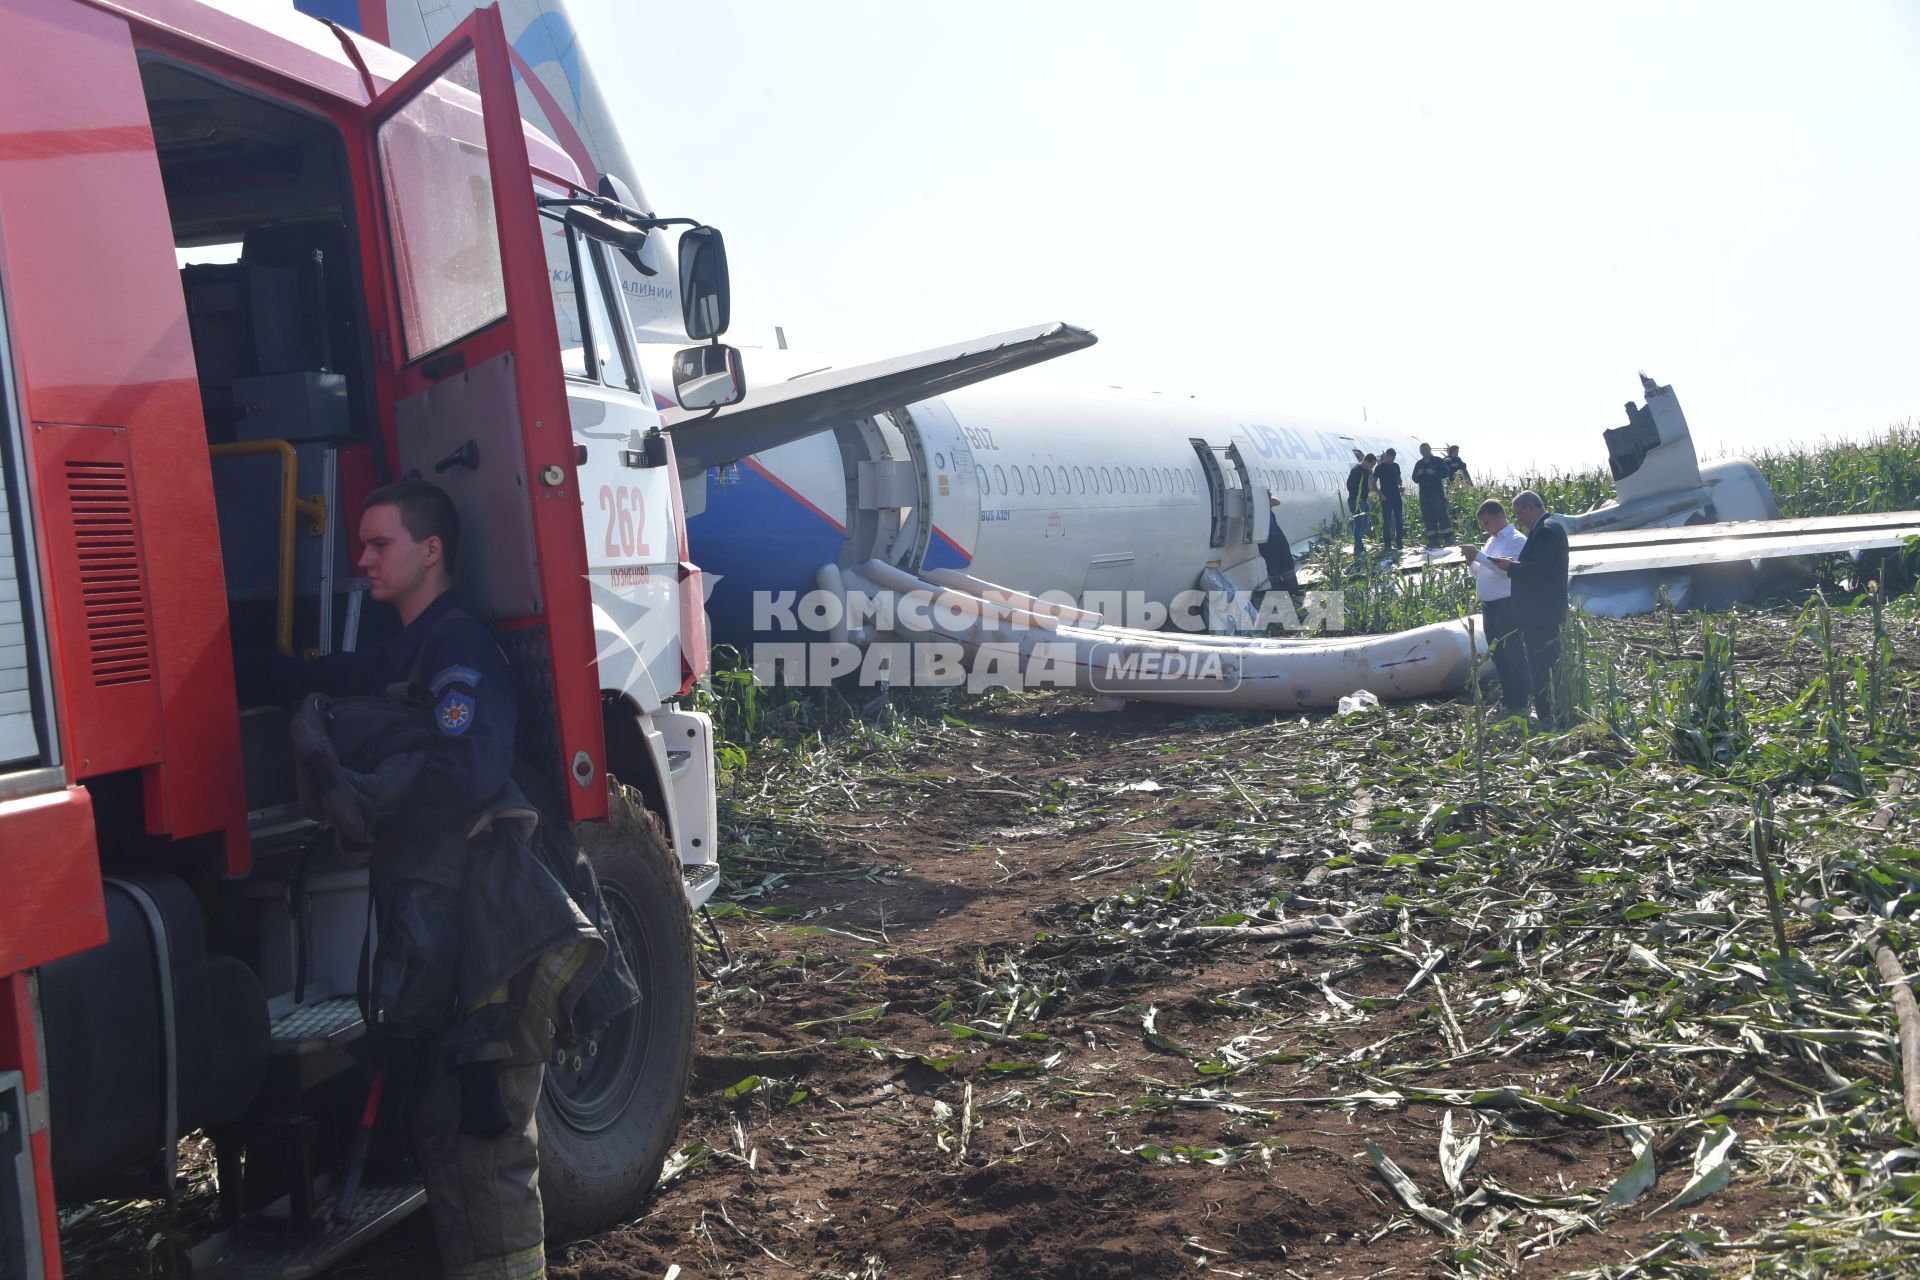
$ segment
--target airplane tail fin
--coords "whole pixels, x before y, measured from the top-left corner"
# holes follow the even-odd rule
[[[1626,403],[1627,425],[1605,431],[1604,435],[1619,505],[1624,506],[1655,495],[1698,489],[1703,483],[1690,431],[1672,388],[1658,384],[1642,373],[1641,380],[1646,399],[1644,408]]]

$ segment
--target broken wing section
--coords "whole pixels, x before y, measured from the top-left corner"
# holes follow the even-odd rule
[[[1920,510],[1876,514],[1714,524],[1574,535],[1570,539],[1569,575],[1575,576],[1657,569],[1673,569],[1832,553],[1850,553],[1897,547],[1920,535]]]
[[[971,384],[1089,347],[1098,341],[1091,332],[1059,321],[843,369],[828,369],[774,385],[753,388],[742,402],[711,415],[667,410],[663,416],[673,437],[682,476],[689,476],[880,411],[926,400]]]

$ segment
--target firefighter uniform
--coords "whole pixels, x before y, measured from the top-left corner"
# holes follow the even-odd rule
[[[413,1129],[444,1273],[456,1280],[531,1280],[545,1273],[544,1227],[539,1188],[535,1112],[552,1046],[552,1024],[559,995],[578,979],[586,954],[582,947],[558,947],[527,966],[508,984],[462,1012],[469,1016],[491,1004],[499,1014],[507,1056],[449,1067],[447,1039],[426,1051],[424,1086],[414,1103]],[[383,825],[378,845],[436,842],[456,828],[464,838],[490,818],[486,808],[507,786],[513,763],[518,707],[510,669],[493,636],[482,623],[461,611],[448,591],[385,644],[302,663],[269,661],[264,672],[278,701],[311,692],[347,699],[402,691],[430,713],[433,731],[405,807]],[[382,878],[376,865],[376,900]]]
[[[419,798],[429,810],[428,820],[455,820],[489,801],[507,780],[512,768],[518,708],[510,670],[493,636],[482,623],[459,610],[454,594],[443,593],[393,638],[367,649],[302,660],[275,654],[245,656],[237,665],[242,700],[290,705],[306,694],[319,693],[334,697],[378,696],[400,686],[417,685],[416,695],[432,710],[440,736],[419,783]]]

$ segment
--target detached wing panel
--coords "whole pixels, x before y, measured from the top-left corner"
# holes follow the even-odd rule
[[[683,476],[694,474],[874,413],[920,401],[1093,345],[1098,339],[1088,330],[1056,322],[872,363],[807,375],[785,383],[755,388],[739,404],[710,415],[671,409],[664,414]]]
[[[1570,575],[1577,575],[1680,568],[1785,557],[1851,552],[1898,547],[1920,534],[1920,511],[1788,520],[1733,522],[1708,525],[1576,535],[1570,539]]]

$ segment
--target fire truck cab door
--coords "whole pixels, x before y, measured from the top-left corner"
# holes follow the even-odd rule
[[[400,470],[447,489],[462,515],[455,579],[463,606],[493,627],[520,678],[522,746],[554,754],[574,819],[606,814],[603,744],[582,516],[555,318],[528,157],[505,36],[496,8],[475,10],[438,46],[369,105],[367,139],[379,192],[375,237],[392,319],[379,372]]]

